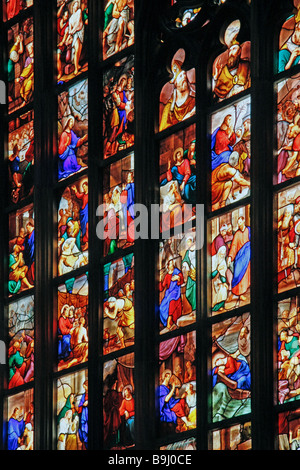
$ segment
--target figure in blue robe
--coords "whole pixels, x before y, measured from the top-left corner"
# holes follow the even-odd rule
[[[68,177],[72,174],[77,172],[82,169],[81,165],[78,163],[76,154],[77,152],[78,145],[80,138],[76,136],[73,130],[70,131],[71,136],[71,140],[69,145],[67,145],[64,151],[57,156],[59,157],[58,164],[58,178],[60,179]]]
[[[13,417],[11,417],[8,422],[8,435],[7,446],[8,450],[16,450],[19,446],[19,444],[18,439],[23,435],[25,428],[25,423],[23,419],[21,420],[20,421]]]
[[[216,135],[220,128],[219,126],[213,133],[211,137],[211,169],[213,170],[223,163],[227,163],[229,162],[229,158],[234,148],[230,145],[228,145],[229,150],[226,150],[218,154],[215,151]]]

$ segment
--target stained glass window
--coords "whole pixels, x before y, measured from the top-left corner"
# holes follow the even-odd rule
[[[199,450],[299,449],[299,310],[298,213],[300,209],[298,146],[299,124],[299,0],[223,0],[188,1],[184,0],[56,0],[51,2],[28,0],[3,0],[1,19],[3,73],[0,77],[0,143],[3,156],[0,187],[2,207],[0,278],[4,281],[0,303],[0,367],[4,343],[6,347],[4,374],[0,369],[1,449],[109,450],[123,455],[123,450],[158,449],[160,453]],[[134,210],[144,207],[149,238],[136,231],[144,222]],[[203,228],[203,245],[198,245],[199,227]],[[95,222],[100,206],[103,210],[101,224]]]

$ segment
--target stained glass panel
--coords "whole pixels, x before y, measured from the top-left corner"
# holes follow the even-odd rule
[[[134,44],[134,0],[106,0],[104,3],[104,19],[102,40],[103,42],[103,58],[104,60],[116,53]]]
[[[64,274],[87,264],[88,262],[88,182],[86,177],[69,186],[67,186],[63,192],[59,202],[58,213],[58,275]]]
[[[104,344],[103,349],[104,354],[130,346],[134,344],[135,326],[134,289],[134,256],[132,254],[119,259],[111,263],[107,263],[104,267],[104,307],[103,334],[103,340]]]
[[[214,423],[225,419],[243,415],[251,412],[251,387],[250,348],[251,344],[250,337],[250,314],[246,313],[239,317],[234,317],[223,322],[212,325],[212,332],[213,341],[212,348],[212,417]]]
[[[182,450],[187,451],[196,450],[196,439],[194,438],[190,438],[182,441],[179,441],[175,443],[169,444],[165,446],[161,446],[160,449],[161,450],[171,450],[169,451],[178,450]]]
[[[135,429],[134,425],[135,417],[135,399],[134,376],[134,353],[111,360],[104,363],[103,374],[103,410],[104,426],[103,431],[104,449],[114,450],[115,449],[119,450],[128,448],[133,446],[135,442]]]
[[[57,0],[57,49],[56,53],[57,67],[57,79],[59,83],[63,83],[75,77],[79,74],[86,71],[88,67],[87,62],[87,39],[88,17],[88,0]]]
[[[9,378],[9,388],[20,386],[33,380],[34,378],[34,296],[29,296],[9,304],[8,311],[8,323],[9,339],[8,356]]]
[[[7,398],[7,420],[4,435],[5,433],[6,450],[34,450],[34,393],[33,389],[27,390]]]
[[[193,215],[192,211],[195,209],[196,199],[196,127],[193,125],[168,137],[160,142],[160,199],[161,221],[161,230],[164,231],[168,229],[182,224],[186,221],[192,219]],[[190,205],[190,210],[184,205],[186,204]]]
[[[103,172],[103,202],[105,206],[104,215],[104,234],[106,237],[104,241],[104,256],[114,253],[119,248],[126,248],[134,243],[134,196],[135,192],[134,173],[134,155],[133,153],[106,167]]]
[[[196,371],[195,367],[196,349],[196,342],[195,331],[184,335],[178,336],[162,342],[159,347],[159,384],[156,389],[157,412],[159,420],[159,435],[165,435],[174,432],[182,432],[196,427]]]
[[[58,315],[58,324],[57,328],[58,340],[58,370],[62,370],[87,361],[88,355],[88,275],[84,275],[74,278],[70,278],[58,287],[58,305],[57,309]]]
[[[10,295],[18,293],[28,289],[34,287],[34,250],[35,246],[34,241],[34,234],[35,236],[34,226],[33,205],[29,205],[9,215],[9,273],[8,290]]]
[[[103,79],[103,124],[104,146],[104,158],[107,158],[122,150],[129,148],[134,144],[134,56],[133,55],[122,59],[113,66],[104,72]]]
[[[88,82],[85,80],[74,85],[67,90],[61,93],[58,97],[58,179],[60,180],[80,171],[87,167],[88,151]]]
[[[195,68],[186,71],[183,67],[185,59],[185,52],[183,49],[179,49],[175,54],[171,62],[172,77],[170,81],[164,85],[160,93],[159,116],[159,131],[166,129],[180,122],[189,118],[194,115],[196,110],[195,103]]]
[[[277,236],[278,250],[277,254],[278,260],[277,264],[278,268],[278,291],[281,292],[297,287],[300,278],[298,255],[299,250],[298,241],[299,237],[298,232],[298,227],[300,208],[300,187],[298,184],[278,193],[278,205]]]
[[[160,242],[159,257],[159,277],[160,281],[159,286],[159,317],[160,321],[159,326],[161,335],[171,330],[193,323],[196,319],[196,297],[197,283],[196,278],[197,252],[195,246],[195,230],[191,230],[185,234]]]
[[[278,401],[281,405],[283,403],[300,399],[299,366],[299,356],[300,352],[299,335],[300,324],[299,315],[299,296],[294,297],[283,300],[278,303],[278,339],[277,343],[278,347]]]
[[[197,7],[199,8],[192,8],[184,9],[180,10],[178,15],[176,19],[175,18],[175,23],[176,27],[181,28],[185,27],[186,26],[192,21],[196,18],[201,9],[201,7]]]
[[[252,446],[251,437],[251,422],[247,422],[214,431],[212,431],[212,450],[251,450]]]
[[[217,56],[213,64],[212,73],[212,84],[213,96],[216,101],[221,101],[237,94],[247,89],[251,86],[250,66],[250,60],[251,45],[250,41],[246,41],[240,44],[237,39],[241,26],[240,20],[235,20],[226,28],[222,42],[227,47],[226,51]]]
[[[278,415],[278,450],[300,450],[300,410],[298,410],[283,412]]]
[[[33,34],[33,18],[29,17],[21,22],[11,26],[8,31],[8,56],[7,69],[8,91],[8,108],[9,112],[15,111],[31,102],[33,97],[34,85],[34,57]]]
[[[220,208],[242,199],[250,195],[250,171],[251,149],[251,107],[250,98],[246,98],[237,102],[213,114],[211,118],[211,166],[212,170],[211,179],[211,196],[212,210],[216,210]]]
[[[211,244],[210,248],[211,260],[211,270],[210,274],[211,280],[211,309],[213,315],[250,303],[250,271],[251,257],[250,234],[250,206],[245,206],[222,215],[211,220]]]
[[[292,179],[300,174],[298,155],[299,150],[300,128],[298,124],[299,120],[299,111],[298,94],[300,82],[300,75],[298,74],[290,78],[278,82],[277,87],[277,166],[274,177],[274,183],[277,184]]]
[[[87,371],[83,370],[72,374],[66,375],[58,379],[56,384],[57,432],[57,450],[88,450],[88,384]]]
[[[9,190],[9,202],[17,203],[26,197],[32,195],[33,191],[34,165],[34,139],[33,116],[33,111],[30,111],[9,122],[8,149],[8,168]]]
[[[3,0],[3,20],[6,21],[11,19],[17,15],[23,10],[33,5],[33,0]]]
[[[298,53],[300,42],[300,34],[299,11],[299,6],[297,6],[297,12],[295,15],[291,15],[283,24],[280,32],[279,41],[278,64],[278,72],[282,72],[289,69],[293,67],[299,63],[299,57]]]

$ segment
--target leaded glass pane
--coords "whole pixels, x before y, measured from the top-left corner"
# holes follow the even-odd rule
[[[88,450],[88,377],[86,369],[72,374],[66,375],[57,379],[56,386],[56,405],[57,415],[56,419],[57,427],[57,450]]]
[[[104,17],[102,41],[103,41],[103,58],[104,60],[116,53],[134,44],[134,0],[106,0],[104,3]]]
[[[277,254],[278,282],[278,291],[280,292],[297,287],[299,280],[299,266],[298,255],[299,249],[298,244],[299,234],[298,224],[300,217],[299,213],[300,211],[300,185],[295,185],[278,193],[277,234],[277,246],[278,250]]]
[[[278,347],[278,401],[280,404],[296,400],[300,398],[299,368],[299,354],[300,350],[299,337],[299,333],[300,323],[298,318],[299,312],[299,297],[295,296],[281,301],[278,304],[278,324],[277,328],[278,334],[278,339],[277,343]]]
[[[134,354],[132,353],[112,360],[104,363],[103,374],[103,412],[104,424],[103,433],[104,449],[111,450],[119,450],[126,449],[133,446],[135,442],[135,429],[134,425],[135,417],[135,402],[134,371]]]
[[[277,87],[277,160],[276,158],[277,168],[275,169],[274,182],[275,184],[284,182],[300,175],[298,156],[300,145],[300,128],[298,124],[299,120],[298,99],[298,91],[300,83],[299,74],[289,78],[278,82]]]
[[[34,379],[34,296],[29,296],[9,304],[8,311],[8,328],[9,336],[8,359],[8,365],[9,381],[8,388],[14,388],[26,384]]]
[[[251,425],[250,421],[245,423],[238,424],[225,428],[216,430],[211,432],[212,438],[212,450],[251,450],[252,446],[251,437]]]
[[[8,58],[7,69],[8,91],[8,108],[9,112],[15,111],[31,102],[33,97],[34,83],[34,57],[33,34],[33,18],[29,17],[21,22],[11,26],[8,31]]]
[[[195,246],[195,230],[191,230],[185,234],[182,234],[160,242],[159,257],[159,323],[160,333],[162,334],[174,329],[191,324],[196,321],[196,302],[197,280],[196,281],[197,252]]]
[[[182,450],[187,451],[196,450],[196,439],[194,438],[190,438],[188,439],[187,439],[163,446],[160,447],[160,450],[171,450],[169,451],[178,450]]]
[[[290,16],[283,24],[280,33],[279,40],[278,63],[278,72],[282,72],[289,69],[293,67],[299,63],[299,57],[300,34],[299,11],[299,7],[298,5],[296,14]]]
[[[242,199],[250,195],[250,170],[251,148],[251,107],[250,98],[246,98],[237,102],[213,114],[211,118],[211,166],[212,170],[211,179],[211,196],[212,210],[216,210],[220,208]]]
[[[278,450],[300,450],[300,410],[298,409],[279,413],[278,418]]]
[[[62,370],[87,361],[88,355],[88,330],[89,326],[88,321],[88,277],[86,274],[75,278],[70,278],[58,287],[57,309],[58,317],[57,327],[58,345],[58,370]]]
[[[59,202],[58,211],[58,275],[61,275],[86,265],[88,262],[88,182],[86,177],[66,187],[62,194]]]
[[[57,161],[58,165],[58,179],[60,180],[87,168],[88,152],[88,80],[83,80],[61,93],[58,97],[58,157]]]
[[[88,67],[87,58],[87,38],[88,16],[88,0],[57,0],[57,49],[56,53],[57,69],[57,77],[58,83],[63,83],[75,77],[79,74],[86,71]]]
[[[7,417],[4,429],[4,436],[7,450],[34,450],[34,389],[30,389],[8,397],[6,403],[6,409]]]
[[[34,164],[34,144],[33,111],[29,111],[29,112],[20,116],[9,122],[8,147],[8,168],[9,190],[9,202],[16,203],[33,194]]]
[[[242,306],[250,302],[250,271],[251,257],[250,234],[250,206],[245,206],[214,218],[211,222],[211,244],[210,248],[211,262],[210,280],[211,292],[211,310],[213,315]]]
[[[134,55],[122,59],[113,66],[104,72],[103,79],[103,124],[104,146],[104,158],[107,158],[122,150],[129,148],[134,144]]]
[[[104,302],[103,337],[103,353],[105,354],[134,345],[135,325],[134,288],[134,256],[131,254],[110,263],[104,264]]]
[[[196,200],[196,127],[197,126],[193,125],[164,139],[160,143],[160,195],[161,229],[163,231],[181,225],[185,222],[192,219],[194,215]],[[186,205],[190,206],[189,209]]]
[[[134,221],[135,217],[134,210],[135,185],[134,180],[134,155],[133,153],[119,160],[106,167],[103,172],[103,193],[104,217],[103,221],[104,249],[104,256],[114,253],[119,248],[126,248],[134,243]]]
[[[10,295],[18,293],[28,289],[34,287],[34,247],[35,249],[34,238],[35,232],[34,225],[33,205],[29,205],[9,215],[9,273],[8,290]]]
[[[3,20],[6,21],[11,19],[17,15],[22,11],[27,8],[28,8],[33,5],[33,0],[3,0]]]
[[[182,432],[196,427],[196,370],[195,366],[196,352],[196,336],[194,331],[186,334],[174,337],[168,340],[161,342],[159,346],[159,383],[156,389],[157,413],[159,417],[159,433],[162,437],[169,433],[178,432]]]
[[[196,110],[195,101],[195,68],[186,71],[184,68],[185,52],[183,49],[179,49],[174,56],[171,65],[172,77],[170,81],[164,85],[160,93],[159,114],[159,132],[170,127],[193,116]]]
[[[212,325],[212,335],[213,339],[212,350],[212,418],[213,422],[217,422],[226,419],[244,415],[251,412],[251,373],[250,354],[251,350],[250,331],[250,314],[246,313],[238,317],[234,317],[225,321]]]
[[[240,44],[237,38],[239,34],[241,26],[240,20],[234,20],[226,29],[222,41],[227,48],[224,52],[217,56],[213,64],[212,73],[212,84],[213,96],[216,101],[221,101],[237,94],[247,89],[251,86],[250,64],[250,59],[251,45],[250,41],[246,41]]]

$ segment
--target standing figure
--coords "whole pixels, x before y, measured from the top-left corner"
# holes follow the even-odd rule
[[[179,269],[175,267],[174,259],[168,260],[167,268],[167,272],[163,280],[160,282],[159,287],[160,292],[164,291],[164,295],[160,305],[160,319],[162,324],[169,329],[176,327],[177,321],[182,315],[182,310],[181,287],[184,281],[182,273]]]
[[[231,285],[232,287],[232,294],[237,295],[240,300],[246,300],[245,294],[250,286],[250,259],[251,255],[250,238],[250,227],[245,226],[245,220],[243,216],[238,217],[238,229],[235,233],[231,244],[227,262],[228,266],[230,266],[232,260],[234,262],[233,277]]]

